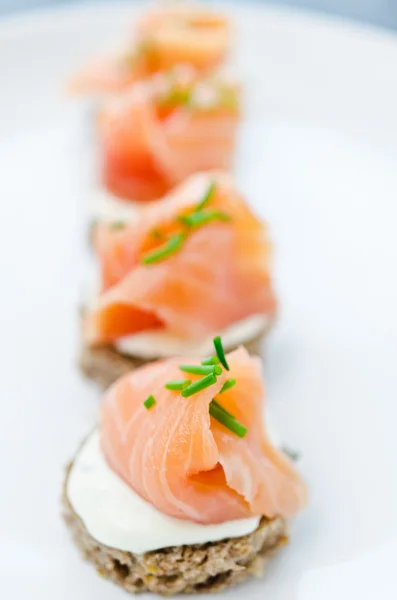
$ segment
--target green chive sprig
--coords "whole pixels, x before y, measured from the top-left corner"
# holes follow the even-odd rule
[[[158,248],[146,254],[142,258],[142,263],[146,265],[162,261],[163,260],[175,252],[180,249],[184,242],[185,238],[185,234],[179,234],[172,237],[164,244]]]
[[[281,449],[283,453],[287,455],[292,461],[298,461],[300,457],[300,453],[297,451],[288,447],[284,446]]]
[[[216,365],[220,363],[219,359],[217,355],[215,355],[213,356],[205,359],[200,363],[203,365]]]
[[[232,378],[230,379],[228,379],[224,384],[219,393],[222,393],[235,386],[236,384],[236,379]]]
[[[189,227],[193,228],[198,227],[212,221],[219,220],[226,222],[230,221],[231,217],[226,213],[222,211],[217,210],[209,211],[200,210],[180,217],[181,222]]]
[[[153,395],[150,395],[143,403],[144,407],[148,410],[157,403]]]
[[[125,228],[127,224],[126,221],[118,220],[120,221],[115,221],[111,223],[110,224],[109,226],[111,230],[119,230]]]
[[[225,409],[215,400],[212,400],[209,406],[209,412],[212,417],[226,428],[235,433],[238,437],[243,438],[247,432],[247,428],[237,421],[233,415],[232,415]]]
[[[191,384],[191,380],[189,379],[185,379],[187,380],[173,380],[166,383],[165,388],[169,390],[176,390],[180,391],[184,389],[190,385]]]
[[[222,369],[219,365],[182,365],[179,367],[181,371],[191,374],[202,375],[207,375],[212,373],[216,375],[222,375]]]
[[[231,221],[231,216],[221,210],[203,211],[213,196],[216,186],[216,182],[212,180],[202,200],[198,202],[188,214],[178,217],[179,221],[189,228],[195,228],[214,220]],[[168,239],[164,244],[145,254],[141,258],[141,262],[146,265],[149,265],[163,260],[177,251],[182,247],[188,233],[186,230],[183,232],[175,235]],[[160,240],[165,237],[160,231],[154,229],[150,234],[153,239]],[[122,227],[120,224],[117,228]]]
[[[201,201],[197,204],[195,208],[195,212],[197,212],[203,209],[208,203],[211,199],[215,191],[216,187],[216,183],[217,182],[213,181],[209,184],[209,186],[204,196]]]
[[[183,105],[187,105],[190,103],[191,95],[191,91],[188,89],[178,89],[176,86],[168,91],[168,93],[158,99],[158,105],[164,108],[178,106]]]
[[[153,239],[158,240],[163,239],[164,237],[163,233],[157,229],[153,229],[150,234]]]
[[[211,402],[210,404],[218,410],[229,416],[232,419],[236,420],[236,418],[228,411],[214,398]]]
[[[217,379],[216,380],[216,374],[212,373],[208,375],[193,383],[186,388],[182,390],[182,396],[186,398],[197,393],[210,386],[216,383]]]
[[[230,369],[226,359],[225,354],[220,336],[216,336],[213,341],[217,356],[218,356],[220,362],[224,367],[225,369],[229,371]]]

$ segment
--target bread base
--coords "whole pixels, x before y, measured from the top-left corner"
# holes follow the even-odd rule
[[[99,384],[102,388],[106,388],[121,376],[132,370],[156,359],[146,359],[135,356],[128,356],[120,353],[114,347],[108,346],[101,346],[95,347],[83,346],[81,350],[79,361],[79,366],[82,372],[89,378]],[[258,336],[244,345],[251,354],[260,354],[262,340],[270,329],[270,325],[266,330],[261,332]],[[235,348],[229,348],[228,351]]]
[[[279,517],[272,519],[262,518],[258,528],[250,535],[202,544],[169,547],[138,555],[109,547],[99,542],[92,537],[70,503],[67,496],[67,483],[70,467],[68,468],[63,493],[63,515],[77,546],[85,559],[94,565],[98,573],[131,593],[151,592],[168,596],[183,593],[200,593],[218,591],[234,585],[252,576],[261,576],[267,562],[277,550],[287,542],[285,520]]]

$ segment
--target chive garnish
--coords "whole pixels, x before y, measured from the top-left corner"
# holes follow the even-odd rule
[[[153,239],[162,239],[164,236],[161,231],[160,231],[156,229],[152,230],[151,234],[150,234]]]
[[[216,383],[217,379],[214,373],[212,373],[193,383],[183,390],[182,391],[182,397],[188,397],[199,392],[204,389]]]
[[[229,371],[230,369],[226,359],[222,343],[220,336],[216,336],[213,341],[216,352],[217,355],[221,363],[224,367],[225,369]]]
[[[219,364],[219,359],[217,355],[215,355],[213,356],[205,359],[200,363],[203,365],[212,365]]]
[[[195,210],[196,212],[201,210],[206,206],[213,195],[216,187],[216,182],[212,181],[209,186],[204,196],[200,202],[196,205]]]
[[[297,451],[285,446],[284,445],[281,449],[283,453],[287,455],[292,461],[298,461],[300,457],[300,453]]]
[[[191,91],[188,89],[184,89],[175,87],[171,89],[167,93],[158,99],[158,105],[161,107],[170,107],[182,105],[188,105],[190,101],[191,97]]]
[[[234,90],[226,87],[221,87],[218,91],[219,101],[222,106],[229,110],[236,111],[239,107],[239,103],[237,94]]]
[[[223,211],[217,210],[210,212],[214,219],[216,219],[227,222],[230,221],[231,221],[231,216]]]
[[[126,226],[126,222],[124,221],[119,220],[119,221],[112,222],[110,225],[110,227],[112,230],[116,230],[124,228]]]
[[[175,252],[181,247],[183,243],[185,238],[184,234],[178,234],[169,239],[165,244],[155,250],[148,253],[143,256],[141,260],[143,264],[150,264],[161,261],[169,256]]]
[[[191,384],[191,380],[187,379],[185,380],[173,380],[168,382],[165,386],[166,389],[171,390],[182,390],[189,386]]]
[[[212,211],[207,211],[199,210],[187,215],[181,216],[180,219],[184,224],[190,227],[198,227],[204,224],[215,220],[230,221],[230,217],[226,212],[216,210]]]
[[[233,377],[225,382],[219,393],[222,393],[236,385],[236,381]]]
[[[211,403],[214,406],[220,411],[221,411],[226,414],[231,418],[235,420],[237,419],[229,412],[214,398]]]
[[[212,417],[221,424],[241,438],[245,436],[247,432],[247,428],[240,423],[229,413],[217,402],[214,399],[209,406],[209,412]]]
[[[208,365],[203,366],[197,365],[182,365],[179,367],[181,371],[188,373],[200,375],[207,375],[212,373],[216,375],[221,375],[222,371],[222,367],[215,365]]]
[[[152,406],[156,404],[156,401],[153,395],[150,395],[143,403],[145,407],[145,408],[149,410]]]

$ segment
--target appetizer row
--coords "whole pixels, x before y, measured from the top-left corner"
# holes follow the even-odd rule
[[[222,334],[227,351],[243,343],[252,351],[259,351],[259,343],[275,318],[277,304],[271,281],[271,248],[267,227],[253,214],[228,174],[221,172],[207,172],[192,176],[162,200],[141,210],[132,220],[96,225],[93,235],[94,252],[99,265],[100,279],[97,291],[88,298],[83,308],[82,327],[83,346],[81,365],[86,374],[106,386],[118,377],[136,366],[157,358],[193,354],[204,356],[210,351],[213,335]]]
[[[304,483],[269,426],[260,359],[248,353],[260,354],[260,343],[276,318],[277,302],[272,282],[272,250],[267,226],[250,208],[231,175],[241,110],[240,86],[221,70],[228,53],[231,27],[222,14],[181,2],[156,7],[137,23],[135,34],[122,50],[90,64],[73,82],[75,91],[100,95],[95,124],[99,175],[93,201],[92,250],[97,268],[97,281],[84,299],[81,314],[82,347],[80,365],[85,374],[105,388],[97,427],[83,442],[68,469],[63,492],[64,515],[78,547],[99,572],[131,592],[150,591],[165,594],[209,591],[222,589],[260,572],[271,555],[287,541],[287,521],[305,506],[307,491]]]

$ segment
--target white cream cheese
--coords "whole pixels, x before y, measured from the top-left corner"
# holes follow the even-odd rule
[[[163,514],[139,496],[120,478],[108,466],[100,448],[99,431],[95,430],[84,443],[76,458],[69,474],[67,489],[67,496],[75,512],[82,520],[91,536],[102,544],[125,551],[140,554],[165,547],[213,542],[226,538],[239,537],[253,532],[259,524],[260,517],[246,518],[215,525],[203,525],[173,518]]]
[[[162,357],[166,358],[181,355],[205,356],[214,352],[212,336],[200,342],[193,342],[161,330],[150,330],[119,338],[115,343],[115,348],[122,354],[141,357],[147,359]],[[257,314],[248,317],[231,325],[220,332],[225,350],[249,342],[261,334],[270,325],[270,318],[265,315]]]
[[[120,199],[98,186],[92,193],[91,198],[91,210],[92,220],[103,223],[110,223],[120,221],[127,221],[129,222],[138,215],[144,204],[141,202],[131,200],[124,200]]]

